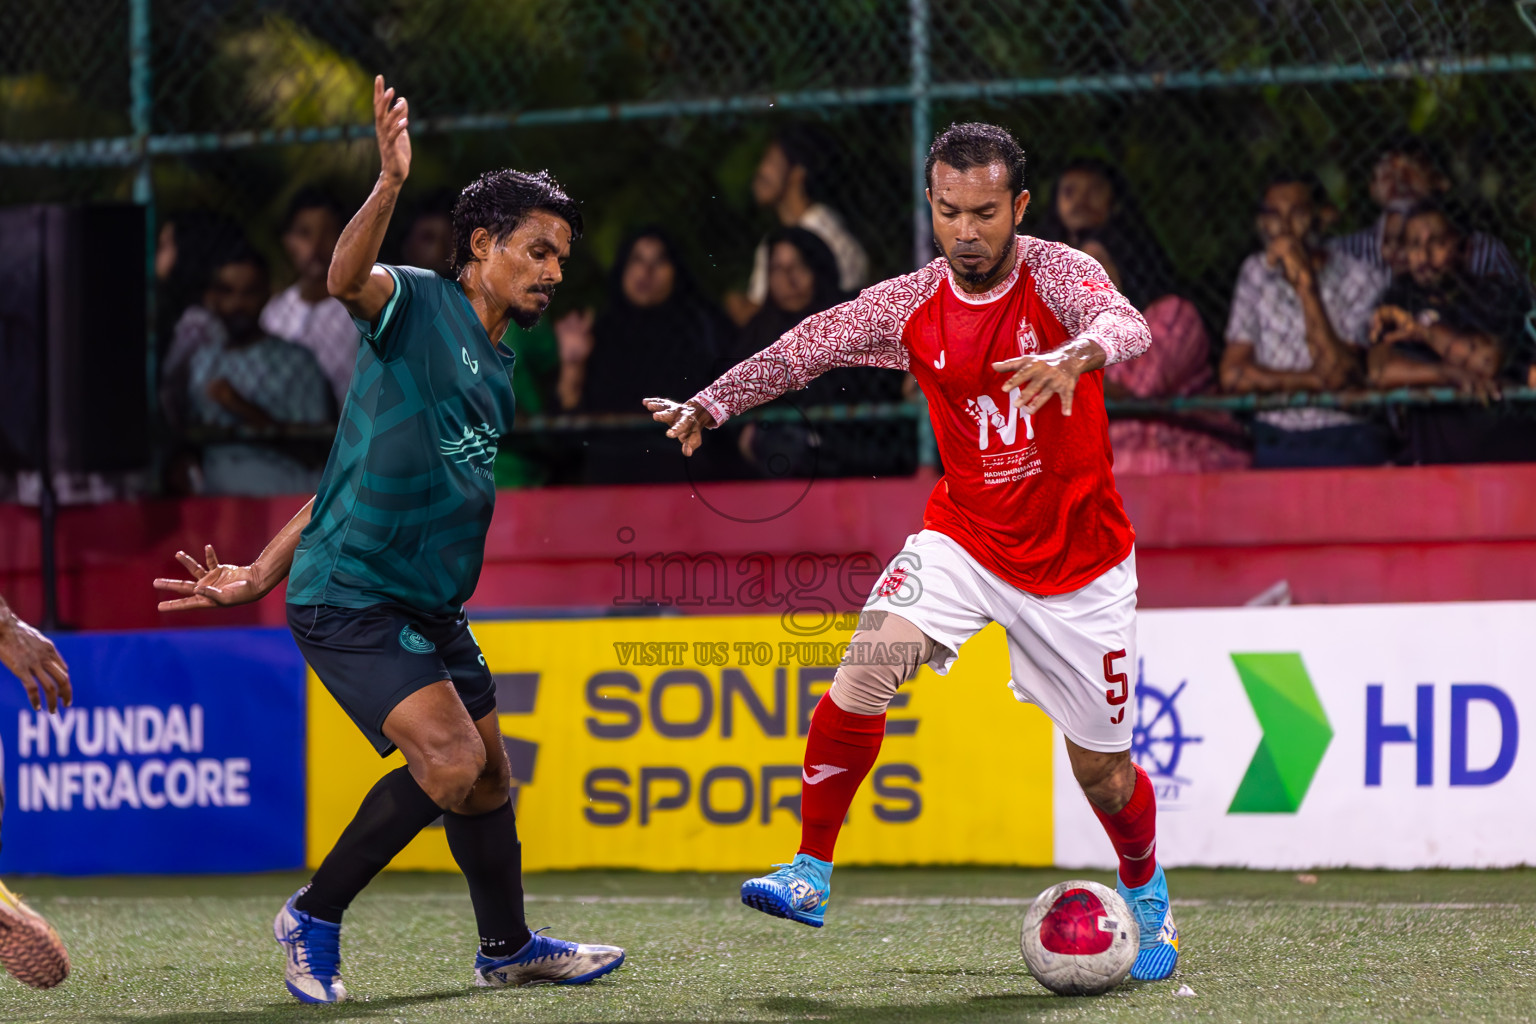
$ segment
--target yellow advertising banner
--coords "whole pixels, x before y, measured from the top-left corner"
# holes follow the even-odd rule
[[[751,871],[791,858],[798,844],[801,763],[811,711],[831,680],[854,623],[808,640],[772,616],[488,622],[473,627],[497,683],[501,728],[512,765],[525,869],[590,868]],[[924,669],[892,705],[880,758],[858,794],[838,843],[838,864],[949,864],[1048,865],[1052,859],[1052,726],[1042,712],[1012,699],[1003,633],[994,625],[974,638],[946,677]],[[309,683],[308,848],[311,865],[324,857],[376,779],[403,762],[398,752],[382,762],[312,674]],[[428,828],[394,861],[394,868],[455,870],[442,830]]]

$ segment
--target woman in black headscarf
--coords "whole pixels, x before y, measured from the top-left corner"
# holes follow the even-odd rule
[[[855,421],[810,423],[808,420],[748,424],[735,433],[736,446],[749,466],[751,476],[787,477],[909,474],[915,469],[915,433],[909,421]],[[773,343],[803,320],[849,298],[839,290],[839,273],[834,255],[822,238],[803,228],[784,227],[769,235],[769,287],[765,304],[744,327],[740,338],[716,367],[716,376]],[[820,375],[804,391],[792,392],[770,405],[774,409],[900,401],[905,375],[899,371],[868,368],[839,368]]]
[[[692,395],[710,382],[710,371],[730,337],[730,326],[718,309],[700,294],[670,235],[660,226],[645,226],[631,233],[620,246],[610,275],[607,306],[600,315],[587,311],[568,314],[555,324],[561,359],[558,395],[562,411],[591,413],[643,413],[642,399],[658,395]],[[584,477],[589,482],[636,482],[686,479],[685,467],[675,444],[663,445],[655,432],[614,429],[589,436]]]
[[[743,327],[740,335],[717,367],[717,374],[767,347],[807,317],[850,298],[839,289],[839,273],[834,255],[823,239],[808,230],[797,227],[782,227],[769,235],[766,241],[769,254],[769,291],[763,306]]]

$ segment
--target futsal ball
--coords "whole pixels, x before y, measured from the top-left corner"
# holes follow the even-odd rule
[[[1062,995],[1093,995],[1109,990],[1125,979],[1139,950],[1139,928],[1125,901],[1113,890],[1092,881],[1070,880],[1048,888],[1036,898],[1024,917],[1021,939],[1022,955],[1031,974],[1045,987]]]

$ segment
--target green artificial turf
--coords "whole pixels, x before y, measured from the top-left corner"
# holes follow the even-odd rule
[[[1536,872],[1325,872],[1311,885],[1288,873],[1177,871],[1169,876],[1186,951],[1171,982],[1124,986],[1096,999],[1055,997],[1031,980],[1018,953],[1018,927],[1028,898],[1072,873],[1056,871],[942,870],[848,870],[838,872],[826,929],[815,930],[758,915],[736,902],[736,876],[583,872],[529,877],[529,922],[560,937],[624,945],[630,955],[625,967],[592,986],[475,992],[468,985],[475,938],[464,882],[454,876],[394,874],[379,879],[350,911],[343,939],[343,972],[356,1001],[333,1007],[299,1006],[283,990],[281,956],[271,937],[271,917],[302,878],[285,874],[211,878],[11,879],[13,886],[57,926],[70,948],[75,972],[59,990],[37,993],[0,977],[0,1021],[96,1024],[265,1024],[269,1022],[714,1021],[955,1022],[1052,1021],[1528,1021],[1536,1018]]]

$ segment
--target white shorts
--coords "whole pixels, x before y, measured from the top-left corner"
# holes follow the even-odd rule
[[[1012,677],[1008,683],[1018,701],[1036,704],[1075,744],[1090,750],[1108,752],[1129,750],[1135,715],[1130,668],[1136,664],[1135,636],[1137,580],[1134,553],[1078,591],[1046,597],[1025,592],[993,575],[945,534],[926,529],[909,538],[873,589],[864,609],[893,613],[911,622],[937,644],[928,666],[945,675],[963,643],[991,622],[1002,624],[1007,636]]]

